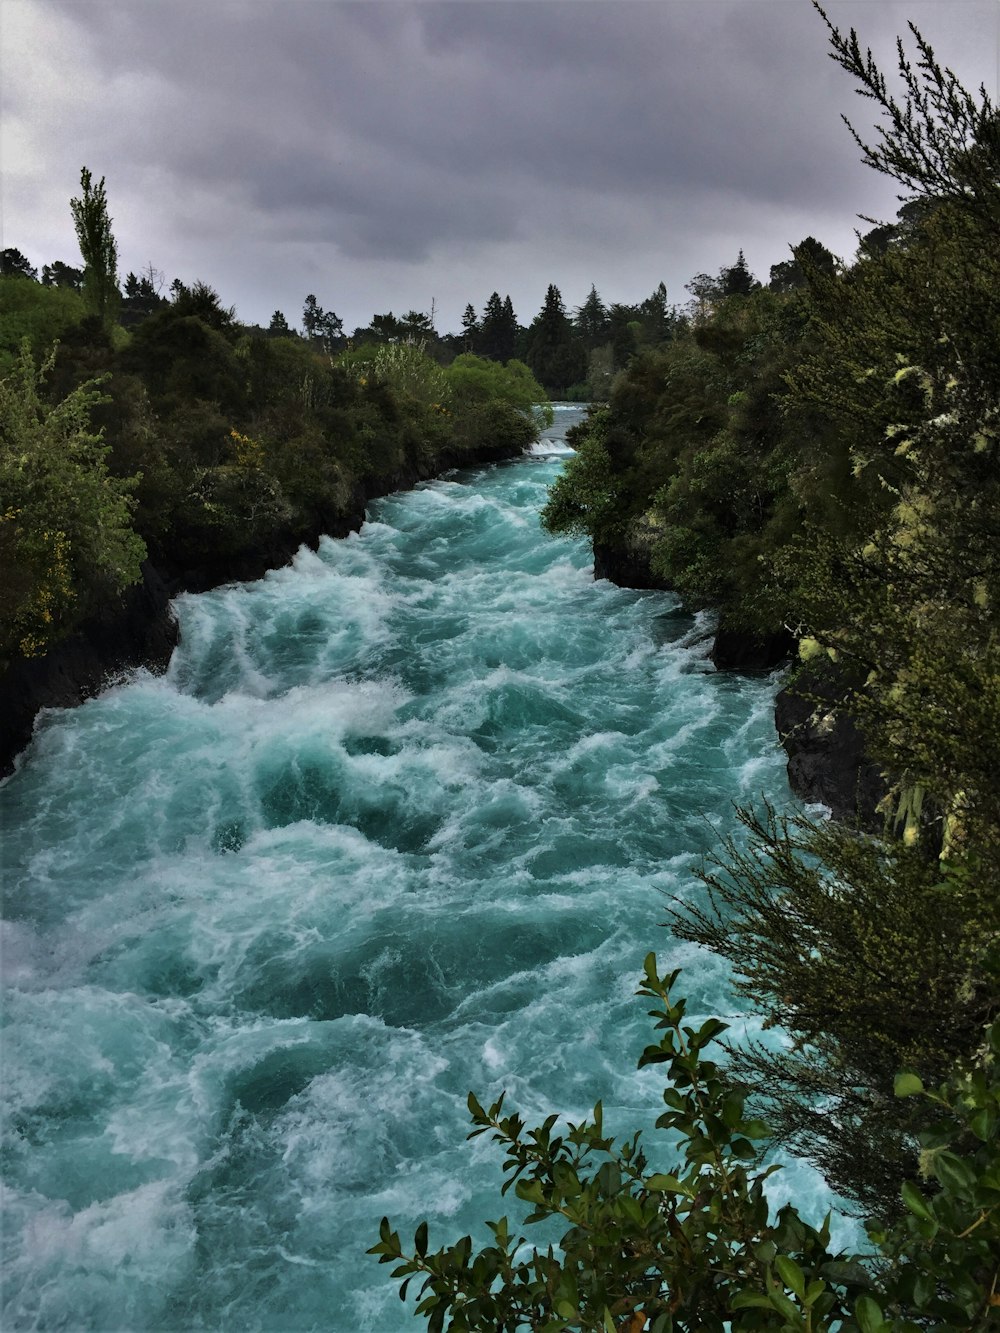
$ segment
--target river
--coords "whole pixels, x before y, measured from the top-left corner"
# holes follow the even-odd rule
[[[557,1110],[581,1117],[600,1096],[611,1131],[652,1123],[658,1104],[658,1074],[634,1069],[650,1028],[634,990],[648,949],[679,966],[695,1014],[732,1010],[722,964],[674,941],[663,927],[669,895],[697,893],[690,866],[734,824],[733,800],[789,799],[771,718],[775,681],[714,674],[706,658],[708,623],[680,613],[672,596],[594,583],[586,543],[543,534],[536,515],[566,454],[565,429],[580,413],[566,407],[529,459],[445,477],[375,503],[362,533],[309,550],[262,580],[177,600],[183,638],[165,677],[138,673],[79,709],[44,715],[28,755],[0,792],[4,825],[4,1329],[324,1331],[419,1330],[367,1250],[385,1213],[405,1235],[426,1215],[436,1245],[499,1215],[500,1158],[486,1141],[466,1145],[468,1089],[485,1101],[506,1087],[510,1105],[535,1118]],[[792,1166],[786,1182],[819,1203],[820,1188],[805,1168]]]

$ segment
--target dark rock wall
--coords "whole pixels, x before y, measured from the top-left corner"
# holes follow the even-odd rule
[[[779,738],[787,754],[789,783],[801,800],[826,804],[836,819],[856,822],[872,830],[881,828],[883,820],[877,809],[888,788],[878,768],[865,754],[864,739],[845,704],[853,682],[829,663],[817,667],[806,664],[776,697],[775,720]]]
[[[877,768],[865,755],[863,737],[844,705],[851,683],[828,662],[823,669],[803,668],[776,698],[775,722],[780,740],[788,756],[788,777],[793,792],[806,802],[821,802],[829,807],[836,819],[857,821],[867,828],[881,827],[881,816],[875,811],[887,788]],[[795,637],[785,630],[769,634],[752,633],[726,624],[723,619],[717,630],[709,656],[718,670],[748,672],[769,671],[791,660],[795,651]],[[667,584],[652,572],[647,555],[641,548],[594,543],[594,576],[628,588],[669,590]]]
[[[170,591],[160,574],[147,561],[142,568],[142,581],[131,587],[43,657],[17,660],[0,677],[0,777],[12,772],[14,758],[30,741],[35,717],[42,708],[73,706],[97,693],[114,674],[144,666],[156,671],[165,670],[178,637],[177,623],[170,607]]]
[[[289,561],[302,544],[314,545],[322,534],[340,538],[362,528],[367,502],[455,468],[503,461],[512,457],[509,448],[491,447],[442,457],[434,463],[414,463],[390,478],[382,478],[368,487],[358,486],[344,511],[319,516],[311,530],[291,529],[274,535],[266,544],[247,548],[220,562],[209,562],[197,567],[174,565],[167,559],[157,569],[147,562],[143,566],[143,578],[41,658],[18,660],[0,676],[0,779],[13,771],[15,757],[29,744],[36,716],[42,708],[74,706],[98,693],[116,675],[142,666],[154,671],[165,671],[178,638],[178,625],[169,605],[171,597],[182,591],[200,592],[227,582],[252,580]]]

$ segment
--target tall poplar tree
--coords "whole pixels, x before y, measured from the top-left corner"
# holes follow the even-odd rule
[[[104,176],[95,186],[90,171],[85,166],[81,171],[81,196],[70,200],[70,206],[81,254],[84,262],[83,295],[92,311],[106,326],[113,321],[120,298],[117,267],[118,258],[117,245],[111,229],[112,219],[108,216]]]

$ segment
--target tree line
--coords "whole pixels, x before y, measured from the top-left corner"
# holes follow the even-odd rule
[[[522,362],[489,360],[467,351],[436,357],[423,339],[364,340],[337,350],[337,323],[308,298],[302,336],[243,325],[208,284],[173,282],[166,297],[155,270],[119,283],[116,246],[105,188],[85,167],[79,196],[70,202],[83,265],[47,264],[40,281],[19,251],[4,251],[0,299],[0,550],[6,577],[0,595],[0,667],[43,654],[138,579],[147,558],[173,587],[203,588],[226,579],[257,576],[324,532],[340,533],[358,520],[367,498],[464,462],[509,456],[527,447],[547,418],[546,392]]]
[[[669,303],[666,285],[661,283],[639,304],[605,303],[593,284],[583,304],[568,312],[559,287],[549,283],[540,310],[528,326],[519,323],[510,295],[492,291],[479,314],[471,303],[465,306],[459,333],[438,333],[433,312],[410,310],[398,316],[391,311],[375,314],[367,325],[346,331],[339,315],[321,305],[315,293],[305,296],[299,326],[291,325],[284,312],[275,310],[267,326],[245,326],[260,336],[301,337],[334,354],[359,345],[420,341],[431,356],[444,363],[465,351],[502,364],[516,359],[527,365],[550,397],[575,401],[601,401],[607,397],[613,379],[639,352],[664,345],[704,311],[714,296],[747,292],[761,286],[750,272],[741,249],[733,265],[723,267],[716,277],[698,273],[686,286],[691,299],[682,306]],[[52,327],[75,306],[50,291],[84,293],[85,270],[57,260],[38,271],[20,250],[9,248],[0,253],[0,276],[25,278],[48,290],[31,298],[23,290],[0,330],[0,366],[6,350],[8,363],[18,329],[31,333],[33,321]],[[164,274],[151,264],[139,275],[129,271],[119,289],[115,254],[114,280],[106,293],[90,292],[93,299],[113,314],[115,322],[128,330],[182,296],[189,289],[176,277],[167,287]],[[780,292],[804,285],[805,279],[799,261],[789,260],[771,267],[769,287]],[[811,237],[801,244],[814,263],[833,265],[833,256]],[[100,204],[106,209],[103,181],[97,186],[89,179],[79,202],[86,208],[90,191],[100,190]]]

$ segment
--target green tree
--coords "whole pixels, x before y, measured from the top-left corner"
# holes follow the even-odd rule
[[[642,326],[642,340],[644,345],[656,347],[665,343],[677,334],[680,324],[679,316],[669,304],[667,290],[664,283],[660,282],[652,294],[641,303],[639,310]]]
[[[606,339],[608,331],[608,311],[593,284],[584,303],[574,313],[573,322],[589,351],[598,346]]]
[[[0,656],[38,656],[74,627],[81,617],[126,586],[138,580],[146,548],[131,526],[134,480],[111,477],[107,465],[108,447],[91,425],[92,412],[102,398],[98,382],[85,383],[54,405],[46,402],[41,386],[54,361],[52,354],[38,370],[26,341],[12,373],[0,382],[0,489],[4,507],[0,517],[0,547],[4,554],[5,590],[0,600]]]
[[[55,340],[63,337],[71,327],[78,324],[87,314],[81,294],[67,287],[51,287],[27,281],[22,277],[0,277],[0,375],[8,374],[18,362],[22,340],[28,337],[33,355],[42,359]]]
[[[836,270],[837,261],[830,251],[814,238],[810,236],[792,248],[792,258],[770,267],[768,287],[773,291],[785,293],[806,288],[811,276],[832,276]]]
[[[623,370],[639,349],[639,337],[643,327],[637,307],[614,302],[608,309],[609,335],[612,350],[613,370]]]
[[[718,282],[721,296],[745,296],[750,294],[759,284],[749,269],[742,249],[740,249],[736,262],[731,266],[720,269]]]
[[[840,824],[782,818],[769,808],[764,815],[740,812],[751,837],[744,847],[731,840],[702,873],[711,906],[704,910],[679,903],[672,916],[675,933],[707,947],[730,961],[737,991],[752,1001],[766,1023],[796,1034],[792,1047],[756,1041],[733,1051],[733,1074],[755,1089],[764,1114],[781,1140],[815,1161],[834,1188],[877,1216],[898,1211],[899,1185],[917,1170],[912,1135],[916,1127],[893,1100],[893,1074],[902,1066],[917,1071],[929,1085],[946,1079],[958,1055],[972,1055],[995,1006],[995,972],[992,976],[994,887],[958,860],[939,863],[914,847],[867,838]]]
[[[20,251],[14,248],[8,248],[0,252],[0,276],[7,277],[20,277],[35,281],[39,280],[37,271]]]
[[[111,229],[112,220],[108,211],[104,177],[94,186],[90,171],[85,166],[81,172],[81,196],[70,200],[70,206],[78,242],[84,263],[83,293],[90,309],[106,326],[114,321],[120,296],[117,267],[118,258],[117,245]]]
[[[479,323],[475,309],[471,304],[467,304],[463,312],[461,323],[462,327],[462,347],[467,352],[476,352],[479,330]]]
[[[858,93],[878,106],[883,120],[875,145],[866,144],[848,119],[844,118],[866,164],[902,184],[912,198],[955,203],[991,226],[1000,208],[1000,183],[995,166],[1000,153],[1000,120],[997,109],[981,84],[977,97],[964,88],[953,73],[937,61],[932,48],[912,22],[908,24],[918,52],[915,62],[907,56],[902,39],[897,39],[897,70],[904,92],[902,101],[896,101],[870,50],[863,52],[854,28],[845,35],[834,26],[820,5],[812,1],[830,31],[831,58],[856,80]]]
[[[451,391],[450,396],[457,412],[464,406],[492,401],[502,402],[523,412],[540,426],[551,425],[553,418],[552,410],[542,387],[524,364],[516,360],[511,360],[502,365],[471,353],[462,353],[444,371]]]
[[[46,286],[62,287],[81,292],[83,285],[83,271],[57,260],[50,264],[43,265],[41,277],[42,284]]]
[[[277,336],[288,336],[292,333],[286,318],[280,310],[276,310],[272,315],[269,325],[269,332]]]
[[[303,312],[303,328],[307,338],[319,342],[328,351],[332,351],[342,333],[342,321],[332,312],[325,311],[318,303],[315,295],[311,294],[306,297]]]
[[[585,345],[575,334],[572,324],[566,313],[561,294],[555,285],[549,284],[543,306],[525,335],[525,360],[541,383],[556,396],[563,396],[568,387],[583,381],[587,371],[587,353]]]
[[[404,313],[400,321],[404,337],[411,340],[426,341],[435,337],[430,314],[412,309]]]
[[[685,289],[691,294],[690,313],[693,318],[700,320],[710,317],[715,305],[723,295],[719,279],[712,277],[706,273],[698,273],[685,285]]]
[[[477,340],[476,350],[488,359],[505,362],[514,356],[517,333],[517,324],[509,294],[503,301],[497,292],[493,292],[485,305]]]
[[[127,275],[124,284],[124,296],[121,306],[121,323],[126,327],[133,327],[162,307],[167,304],[166,299],[161,296],[155,278],[159,276],[150,264],[149,270],[138,277],[132,272]]]

